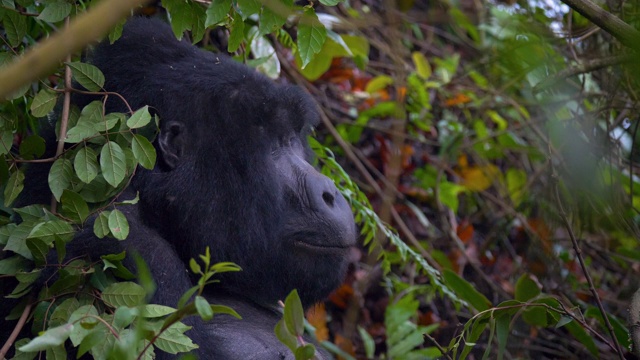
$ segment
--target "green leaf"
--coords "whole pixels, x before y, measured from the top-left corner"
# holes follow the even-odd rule
[[[19,348],[20,351],[25,352],[34,352],[41,351],[63,344],[69,336],[74,327],[72,323],[64,324],[64,325],[46,330],[43,334],[37,337],[32,340],[27,344]]]
[[[74,168],[79,179],[84,183],[89,184],[97,176],[99,169],[97,158],[97,153],[91,148],[84,146],[77,153],[74,159]]]
[[[19,147],[20,156],[26,160],[31,160],[35,158],[43,155],[46,149],[45,140],[41,137],[37,135],[31,135],[23,139]]]
[[[306,345],[298,347],[295,352],[295,359],[298,360],[308,360],[314,358],[315,354],[315,347],[311,344],[306,344]]]
[[[75,232],[72,226],[68,223],[64,221],[56,219],[57,220],[48,221],[38,224],[32,229],[26,239],[35,239],[37,238],[43,240],[48,245],[52,244],[57,236],[65,242],[69,242],[74,236]]]
[[[73,177],[73,169],[71,161],[65,158],[60,158],[54,162],[50,170],[48,178],[48,183],[51,190],[53,194],[57,201],[59,201],[64,189],[69,188]]]
[[[208,28],[211,26],[216,25],[222,22],[226,17],[230,9],[231,5],[231,0],[215,0],[217,1],[212,1],[206,11],[206,16],[205,27]]]
[[[497,317],[496,322],[496,326],[497,340],[499,345],[498,350],[498,359],[502,359],[506,348],[509,332],[510,334],[510,329],[511,315],[507,313],[508,314],[503,314]]]
[[[140,316],[147,318],[153,318],[162,317],[174,313],[177,309],[167,306],[152,304],[148,304],[141,307]]]
[[[228,40],[228,52],[232,53],[233,52],[237,51],[239,47],[242,43],[244,39],[244,22],[241,17],[237,16],[233,18],[233,20],[230,26],[230,34]]]
[[[98,318],[98,310],[92,305],[83,305],[74,311],[69,318],[69,323],[78,324],[81,326],[75,326],[69,337],[73,345],[77,347],[90,332],[92,327],[98,324],[97,316]]]
[[[515,300],[523,302],[526,302],[538,296],[541,292],[539,285],[527,274],[523,274],[517,281],[515,287]]]
[[[284,317],[285,324],[289,332],[294,335],[299,336],[303,334],[304,330],[304,311],[297,290],[293,290],[287,297],[285,300]]]
[[[259,12],[263,4],[258,0],[237,0],[237,11],[241,16],[244,21],[250,16]]]
[[[17,12],[13,11],[6,11],[3,21],[3,26],[7,39],[12,47],[16,47],[21,44],[23,39],[27,32],[27,17],[22,15]]]
[[[102,148],[100,156],[100,166],[105,179],[112,187],[116,187],[124,180],[126,173],[126,157],[124,152],[118,144],[112,141],[108,141]]]
[[[369,81],[366,86],[365,91],[370,94],[374,93],[385,88],[390,85],[393,84],[394,80],[390,76],[386,75],[379,75]]]
[[[108,225],[109,219],[110,211],[104,211],[99,214],[94,223],[93,229],[94,233],[98,238],[102,239],[110,233],[109,224]]]
[[[302,68],[306,67],[306,66],[322,48],[326,40],[327,34],[325,27],[320,22],[313,8],[307,7],[305,9],[298,28],[298,50],[302,63]]]
[[[417,75],[424,80],[431,78],[432,71],[431,67],[428,61],[422,53],[418,52],[412,52],[412,59],[416,68]]]
[[[90,64],[79,62],[72,62],[67,64],[72,70],[73,77],[77,82],[88,90],[96,92],[101,90],[104,86],[105,78],[102,72],[95,66]]]
[[[84,223],[84,222],[89,215],[89,209],[87,204],[82,197],[78,194],[70,190],[64,189],[61,197],[62,209],[64,215],[76,222],[80,224]]]
[[[44,21],[54,23],[58,22],[66,18],[70,14],[72,9],[72,5],[67,1],[63,0],[48,2],[44,9],[37,18]]]
[[[24,181],[25,177],[23,172],[21,170],[17,170],[9,177],[8,181],[4,190],[4,203],[5,207],[9,207],[22,191],[24,187]]]
[[[293,352],[294,352],[297,347],[297,338],[287,330],[284,319],[281,319],[276,325],[274,330],[277,337],[279,341],[285,345]]]
[[[286,14],[275,13],[272,9],[265,5],[259,17],[259,33],[262,35],[271,33],[281,28],[285,23],[287,18]],[[289,0],[284,1],[279,1],[282,6],[282,8],[287,7],[288,13],[292,13],[293,1]]]
[[[187,352],[198,348],[198,345],[195,344],[183,333],[191,328],[179,322],[174,324],[159,335],[155,343],[156,346],[160,349],[171,354],[176,354],[180,352]]]
[[[151,116],[148,109],[148,105],[137,110],[127,121],[127,126],[132,129],[143,127],[149,123],[151,119]]]
[[[112,234],[116,239],[121,240],[125,240],[129,233],[129,225],[127,220],[124,214],[119,210],[115,209],[109,214],[108,221],[109,228]]]
[[[506,174],[506,178],[508,193],[514,205],[517,206],[522,202],[526,184],[527,184],[527,175],[524,170],[512,168],[507,170]]]
[[[475,287],[452,271],[447,269],[445,269],[442,274],[446,285],[454,291],[461,298],[469,303],[474,308],[479,311],[488,310],[492,303],[482,294],[475,289]]]
[[[221,305],[212,305],[210,306],[214,314],[224,314],[232,316],[238,319],[242,319],[242,318],[236,311],[231,308],[227,306]]]
[[[55,327],[63,325],[70,322],[69,320],[73,312],[78,309],[80,305],[77,299],[73,298],[70,298],[65,300],[59,305],[55,309],[51,315],[48,322],[49,327]]]
[[[326,6],[335,6],[344,1],[345,0],[319,0],[321,4],[325,5]]]
[[[134,134],[132,141],[132,151],[135,158],[141,166],[147,169],[153,169],[156,161],[156,151],[152,144],[143,136],[138,134]]]
[[[31,114],[35,117],[43,117],[50,113],[54,108],[56,104],[58,94],[45,88],[38,92],[38,93],[34,98],[32,103],[30,107]]]
[[[204,297],[198,295],[198,296],[195,297],[195,305],[199,315],[204,321],[208,321],[212,319],[214,315],[210,305]]]
[[[4,155],[9,153],[13,144],[13,142],[14,136],[12,131],[10,130],[0,130],[0,156]]]
[[[360,326],[358,326],[358,332],[363,342],[364,347],[367,360],[368,359],[373,359],[375,354],[375,342],[373,338],[367,331],[367,330]]]
[[[23,271],[29,266],[29,261],[22,257],[23,256],[16,255],[0,260],[0,275],[14,275],[18,272]]]
[[[146,295],[144,288],[133,282],[119,282],[109,285],[102,293],[102,299],[110,306],[116,308],[122,306],[134,307],[143,303]]]
[[[79,345],[78,350],[77,358],[82,358],[82,356],[92,348],[105,340],[105,336],[103,331],[97,330],[96,331],[92,331],[85,336],[84,336]]]
[[[122,19],[116,24],[114,28],[110,31],[108,36],[110,44],[112,44],[121,37],[123,30],[124,24],[126,23],[126,19]]]

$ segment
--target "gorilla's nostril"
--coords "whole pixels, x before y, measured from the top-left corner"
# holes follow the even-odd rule
[[[333,207],[335,199],[333,195],[327,192],[323,192],[322,197],[324,201],[329,207]]]

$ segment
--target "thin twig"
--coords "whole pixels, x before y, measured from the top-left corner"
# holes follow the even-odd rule
[[[601,300],[595,288],[593,281],[587,268],[579,244],[564,208],[562,202],[559,190],[557,173],[556,175],[555,170],[552,164],[551,169],[552,171],[551,178],[554,182],[554,194],[556,199],[559,215],[570,237],[575,253],[584,275],[587,280],[590,291],[597,305],[614,344],[612,345],[608,342],[606,342],[617,354],[620,360],[624,360],[623,351],[618,341],[613,328],[610,322]]]
[[[17,338],[25,324],[30,312],[32,306],[31,301],[28,301],[17,323],[12,332],[0,351],[0,359],[5,359],[5,356]]]

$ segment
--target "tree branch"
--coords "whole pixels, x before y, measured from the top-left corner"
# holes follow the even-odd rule
[[[4,99],[10,94],[25,84],[36,80],[46,75],[55,69],[64,58],[69,54],[79,51],[90,43],[98,40],[112,28],[121,19],[130,14],[131,10],[150,1],[151,0],[103,0],[86,13],[75,18],[69,27],[45,40],[28,51],[24,55],[5,67],[0,72],[0,99]]]

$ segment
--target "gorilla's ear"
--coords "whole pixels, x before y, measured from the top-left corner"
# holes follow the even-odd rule
[[[167,121],[161,128],[158,138],[158,161],[162,168],[170,171],[176,168],[182,155],[185,144],[185,128],[182,123],[174,121]]]

